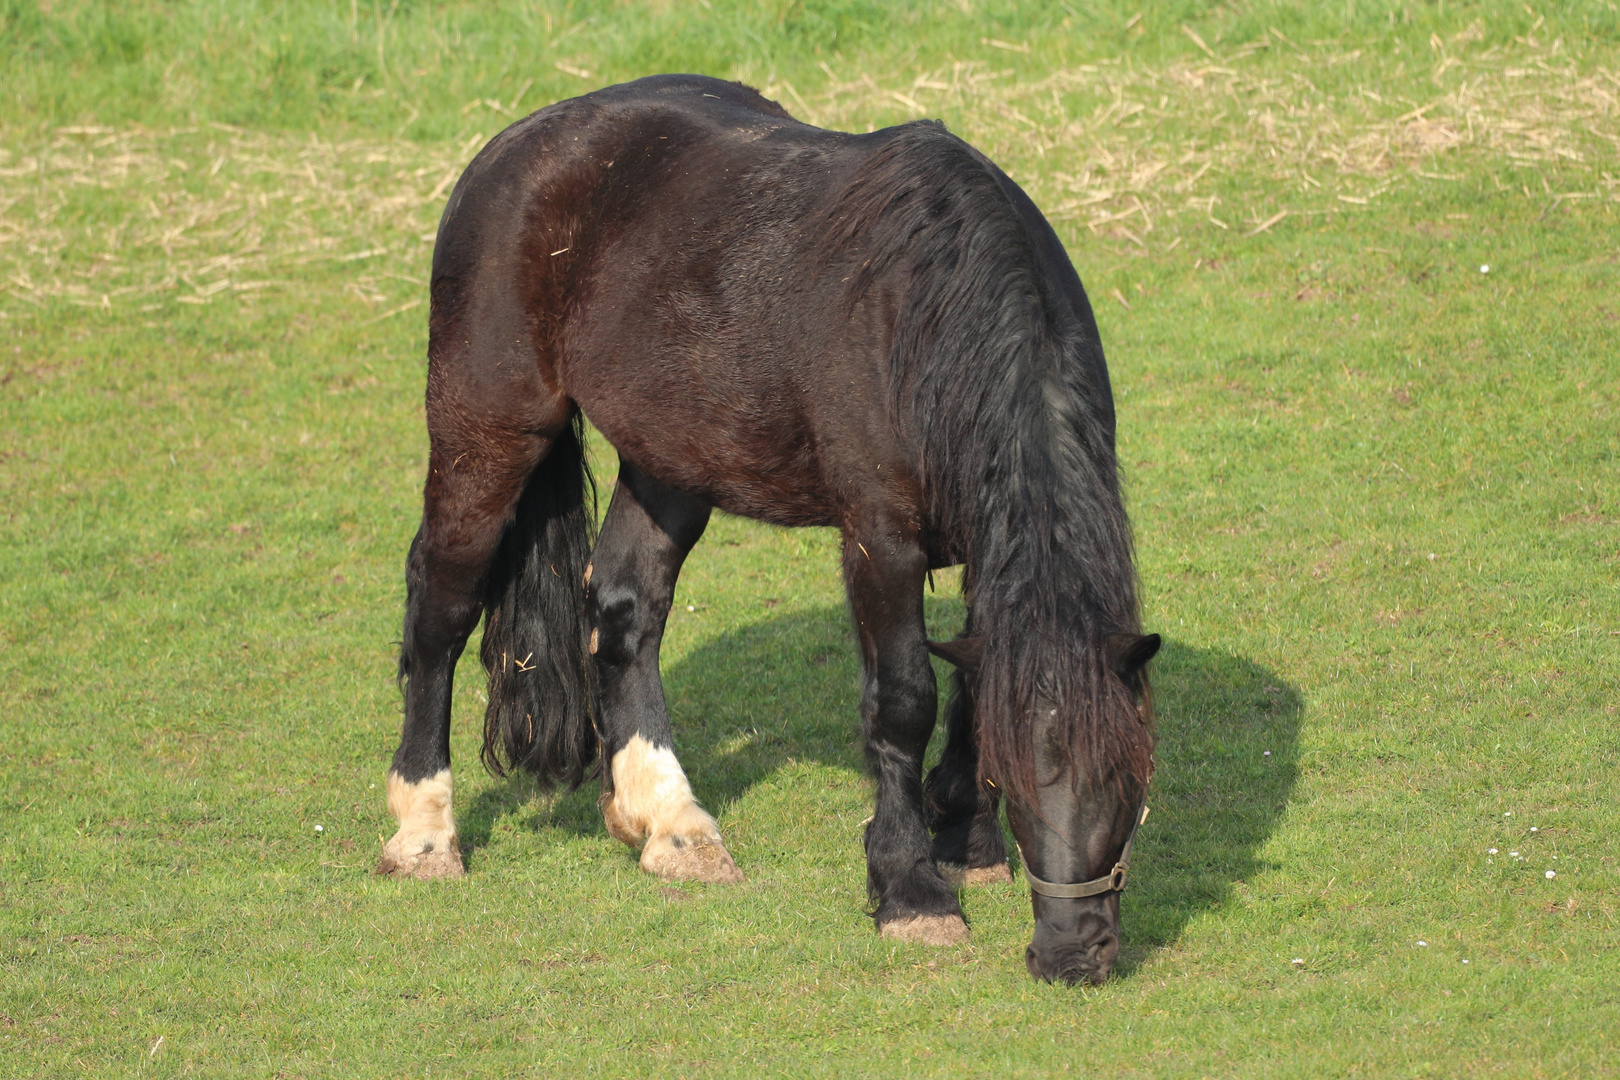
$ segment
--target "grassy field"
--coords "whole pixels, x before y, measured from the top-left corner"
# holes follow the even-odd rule
[[[1095,3],[671,0],[661,3],[0,3],[0,908],[0,1072],[7,1076],[1136,1075],[1163,1076],[1595,1076],[1620,1072],[1620,185],[1620,17],[1613,4],[1352,0],[1303,8],[1262,1]],[[934,115],[999,160],[1052,216],[1095,302],[1114,377],[1148,626],[1169,640],[1156,666],[1161,763],[1123,910],[1127,942],[1117,977],[1098,990],[1037,986],[1024,975],[1028,892],[1008,885],[966,894],[973,943],[943,951],[879,941],[866,917],[859,829],[870,799],[855,737],[856,660],[838,583],[835,536],[718,518],[688,564],[663,657],[679,752],[749,880],[734,888],[662,885],[603,831],[591,791],[549,798],[477,767],[482,674],[464,663],[453,734],[467,879],[426,885],[370,876],[388,819],[380,786],[399,731],[393,663],[422,474],[426,267],[443,194],[475,148],[517,114],[602,83],[673,68],[748,79],[813,122],[855,130]],[[954,633],[961,606],[945,578],[928,605],[936,636]]]

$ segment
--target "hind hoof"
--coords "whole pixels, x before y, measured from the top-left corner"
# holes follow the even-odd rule
[[[400,774],[390,771],[387,783],[388,809],[400,823],[400,828],[385,845],[376,870],[376,874],[418,879],[455,878],[465,875],[451,806],[452,798],[451,772],[447,767],[434,775],[417,781],[407,781]]]
[[[1009,865],[1005,862],[989,865],[991,866],[965,868],[962,873],[963,885],[970,886],[1009,884],[1014,881]]]
[[[923,915],[886,922],[879,927],[881,937],[912,943],[936,946],[947,946],[965,943],[970,937],[969,929],[961,915]]]
[[[960,865],[943,863],[937,865],[940,872],[952,886],[956,888],[1007,883],[1013,880],[1009,865],[1004,862],[983,867],[966,868]]]
[[[692,840],[678,836],[665,835],[651,838],[643,849],[640,861],[642,869],[666,881],[693,881],[734,885],[746,879],[722,842],[717,839]]]
[[[458,849],[423,851],[411,854],[393,850],[390,844],[384,851],[374,873],[379,875],[424,880],[462,877],[466,872]]]

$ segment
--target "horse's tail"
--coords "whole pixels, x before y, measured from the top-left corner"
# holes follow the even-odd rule
[[[598,691],[585,618],[585,575],[593,543],[595,489],[584,454],[582,419],[577,414],[529,479],[485,582],[484,603],[486,618],[481,655],[489,680],[482,760],[495,775],[520,768],[533,774],[544,789],[559,784],[577,788],[596,760],[599,746],[594,721],[598,711]]]

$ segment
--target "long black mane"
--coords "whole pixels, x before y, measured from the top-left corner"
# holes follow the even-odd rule
[[[892,410],[919,450],[931,526],[949,561],[964,561],[969,636],[984,638],[982,660],[971,690],[977,706],[981,777],[1026,792],[1051,777],[1037,777],[1030,719],[1036,709],[1058,710],[1058,759],[1098,781],[1125,774],[1144,782],[1151,767],[1152,733],[1137,721],[1130,690],[1108,672],[1104,652],[1107,634],[1139,631],[1139,614],[1129,528],[1120,492],[1110,389],[1092,312],[1056,238],[1019,189],[983,156],[933,122],[909,124],[866,161],[839,201],[829,250],[861,250],[850,295],[895,269],[906,283],[890,359]]]

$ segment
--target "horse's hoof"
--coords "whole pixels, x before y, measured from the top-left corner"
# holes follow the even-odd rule
[[[391,771],[387,782],[388,808],[401,827],[385,845],[376,870],[376,874],[418,879],[455,878],[463,876],[464,870],[451,806],[452,798],[451,771],[447,768],[432,776],[412,782]]]
[[[408,854],[398,849],[392,843],[385,847],[375,871],[377,875],[426,880],[463,877],[466,872],[458,849],[424,851]]]
[[[969,940],[969,930],[963,918],[957,915],[922,915],[885,922],[880,927],[880,936],[912,943],[939,946],[946,946],[964,943]]]
[[[1010,883],[1013,879],[1008,864],[1003,862],[989,866],[966,868],[958,864],[939,863],[938,867],[941,873],[953,887],[961,887]]]
[[[679,836],[664,835],[651,838],[643,848],[640,860],[641,869],[666,881],[694,881],[724,884],[741,883],[745,877],[719,838],[694,840]]]

